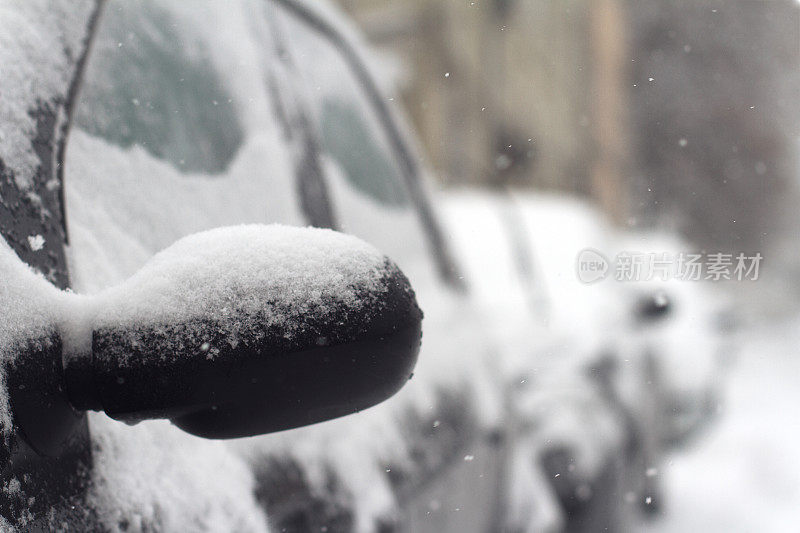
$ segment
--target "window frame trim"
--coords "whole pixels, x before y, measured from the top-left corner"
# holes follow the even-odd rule
[[[467,289],[464,279],[452,254],[422,183],[420,164],[408,145],[393,113],[371,75],[370,71],[354,45],[332,24],[300,0],[267,0],[281,6],[329,42],[340,55],[360,85],[369,104],[373,108],[377,119],[387,136],[389,148],[399,163],[401,176],[427,236],[429,250],[433,254],[440,276],[450,286],[462,293]]]

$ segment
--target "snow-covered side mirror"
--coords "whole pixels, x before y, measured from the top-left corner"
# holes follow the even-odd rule
[[[187,432],[209,438],[235,438],[289,429],[353,413],[379,403],[394,394],[411,376],[420,344],[422,315],[407,279],[392,262],[375,249],[353,237],[326,230],[277,226],[241,226],[214,230],[185,238],[157,255],[126,283],[95,296],[70,298],[60,329],[65,394],[74,409],[105,411],[109,416],[129,422],[165,417]]]
[[[635,312],[636,319],[641,323],[650,323],[657,322],[670,316],[672,312],[673,305],[669,297],[664,292],[656,292],[658,293],[644,295],[637,301]]]

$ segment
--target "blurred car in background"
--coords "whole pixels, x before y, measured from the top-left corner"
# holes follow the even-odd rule
[[[659,481],[665,455],[707,428],[719,408],[719,387],[737,349],[729,334],[730,304],[702,283],[644,278],[627,282],[615,280],[611,260],[617,253],[676,254],[689,249],[680,239],[664,234],[626,232],[613,229],[596,210],[578,200],[556,195],[466,189],[439,193],[438,200],[448,231],[468,278],[474,281],[474,293],[501,337],[514,346],[516,375],[513,409],[521,424],[530,425],[526,453],[534,453],[546,481],[536,502],[511,498],[512,517],[542,513],[568,531],[594,531],[598,528],[631,529],[645,515],[656,513],[663,504]],[[583,279],[577,265],[587,251],[607,263],[602,278]],[[511,486],[523,483],[513,477],[526,474],[519,464],[513,471]],[[517,523],[517,529],[534,522],[527,518]],[[541,509],[547,501],[557,504],[546,512]]]
[[[557,530],[620,523],[619,488],[633,486],[626,476],[646,476],[661,448],[640,441],[655,422],[636,409],[654,398],[647,387],[625,389],[626,362],[636,359],[651,338],[631,306],[610,310],[620,298],[605,286],[584,287],[575,281],[573,241],[593,246],[610,237],[594,217],[573,206],[523,199],[512,210],[508,198],[476,197],[460,216],[457,203],[446,199],[447,231],[437,221],[423,177],[424,170],[385,94],[377,86],[360,40],[327,4],[303,0],[242,1],[234,3],[112,0],[104,3],[30,2],[0,10],[3,61],[13,75],[4,77],[2,176],[2,234],[16,254],[57,286],[93,296],[130,278],[156,253],[187,235],[221,226],[261,222],[332,228],[361,238],[395,261],[411,281],[425,315],[423,349],[412,379],[393,400],[349,417],[273,435],[226,442],[197,439],[164,420],[128,426],[95,411],[79,419],[77,430],[44,454],[23,429],[13,402],[10,415],[15,433],[4,449],[3,525],[20,529],[171,531],[299,531],[422,531]],[[631,330],[641,331],[642,343],[625,352],[617,344]],[[449,249],[451,239],[465,261],[463,275]],[[42,420],[47,420],[52,398],[38,404]],[[570,270],[545,264],[569,256]],[[18,269],[16,256],[5,254],[4,266]],[[692,418],[694,400],[679,409]],[[36,393],[35,379],[18,384]],[[648,457],[641,465],[630,460],[633,453]],[[667,325],[686,305],[660,321]]]

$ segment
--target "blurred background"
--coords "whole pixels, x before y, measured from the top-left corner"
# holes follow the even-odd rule
[[[798,114],[800,110],[800,4],[793,0],[338,0],[383,56],[376,64],[393,79],[415,129],[424,144],[423,153],[443,187],[511,185],[518,188],[560,192],[589,199],[617,226],[673,229],[701,248],[766,253],[764,281],[753,295],[760,310],[786,311],[796,303],[800,285],[792,281],[798,268],[793,240],[798,228]]]
[[[785,0],[338,0],[377,50],[374,66],[394,89],[422,143],[420,150],[444,192],[466,189],[574,196],[590,204],[620,232],[658,231],[677,236],[690,251],[763,254],[758,282],[723,281],[712,285],[729,300],[738,349],[735,366],[715,377],[724,397],[716,406],[720,418],[702,437],[676,451],[664,473],[666,511],[646,527],[659,531],[792,531],[800,519],[800,403],[798,362],[800,275],[800,189],[800,2]]]

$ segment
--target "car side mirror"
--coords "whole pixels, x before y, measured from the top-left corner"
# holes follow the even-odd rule
[[[670,298],[663,292],[646,295],[640,298],[636,305],[635,315],[640,323],[653,323],[658,322],[670,316],[673,310],[673,304]]]
[[[375,249],[353,237],[327,230],[274,226],[241,226],[214,230],[185,238],[157,255],[127,282],[95,296],[67,298],[65,318],[59,326],[63,383],[57,385],[73,409],[101,411],[126,422],[165,418],[189,433],[208,438],[236,438],[284,430],[350,414],[379,403],[397,392],[412,375],[420,344],[422,315],[408,280],[392,262]],[[30,404],[15,402],[12,390],[12,413],[26,435],[48,433],[41,428],[31,432],[29,426],[42,418]],[[28,386],[23,396],[33,394]]]

